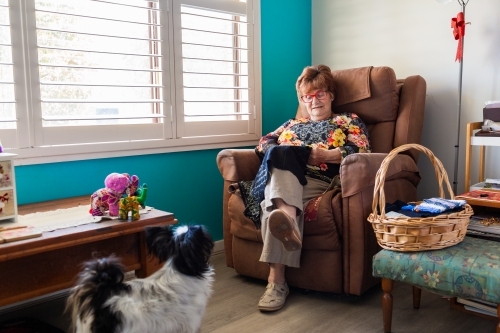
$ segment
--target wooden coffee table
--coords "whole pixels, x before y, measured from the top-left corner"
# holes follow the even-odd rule
[[[125,222],[113,220],[94,223],[47,232],[40,237],[9,243],[0,244],[0,307],[71,287],[75,283],[77,274],[81,271],[81,264],[86,261],[92,259],[94,254],[101,256],[114,254],[122,259],[122,263],[128,271],[135,270],[136,277],[147,277],[161,267],[157,260],[148,257],[145,241],[144,229],[148,226],[162,226],[178,223],[172,213],[153,209],[137,221]],[[18,207],[20,215],[41,211],[72,207],[89,203],[89,196],[80,197]]]

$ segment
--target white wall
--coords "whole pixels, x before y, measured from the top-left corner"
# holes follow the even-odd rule
[[[448,173],[452,186],[453,180],[456,142],[457,138],[459,63],[454,61],[457,45],[452,33],[451,20],[462,8],[456,1],[443,5],[434,0],[312,0],[312,63],[324,63],[335,69],[369,66],[391,66],[399,79],[419,73],[427,82],[427,96],[422,144],[430,149],[443,163]],[[464,192],[465,155],[465,127],[468,122],[482,121],[482,109],[486,100],[500,100],[500,0],[470,0],[466,8],[466,21],[471,23],[466,29],[463,69],[463,90],[457,195]],[[432,165],[426,157],[422,156],[419,161],[422,179],[419,189],[419,199],[437,196],[437,187]],[[500,148],[486,148],[486,178],[500,178]],[[477,179],[477,166],[473,171],[473,184]]]

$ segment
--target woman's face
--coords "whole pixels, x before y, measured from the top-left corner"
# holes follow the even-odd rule
[[[316,121],[324,120],[330,118],[332,113],[331,106],[333,99],[333,94],[324,89],[305,90],[301,96],[302,102],[305,106],[311,120]]]

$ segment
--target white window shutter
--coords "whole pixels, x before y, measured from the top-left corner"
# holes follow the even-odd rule
[[[39,82],[33,82],[32,94],[39,97],[40,103],[34,106],[34,112],[42,120],[35,123],[35,146],[140,140],[163,139],[171,137],[171,120],[164,121],[171,114],[165,112],[169,95],[164,92],[162,72],[168,70],[168,58],[164,54],[161,26],[161,10],[157,1],[137,0],[103,1],[98,0],[60,1],[54,0],[48,1],[34,0],[33,19],[36,23],[36,42],[38,53],[32,57],[30,72],[38,74]]]
[[[14,79],[13,60],[13,49],[11,33],[11,21],[9,7],[9,2],[6,0],[0,0],[0,130],[1,134],[0,139],[2,143],[5,147],[18,147],[19,145],[17,138],[17,109],[14,85],[15,81]]]
[[[253,44],[251,12],[252,1],[243,2],[232,0],[174,0],[174,48],[182,51],[175,54],[176,101],[178,137],[188,137],[255,133],[254,87],[252,74],[253,56],[252,52]]]
[[[260,83],[260,0],[0,0],[0,140],[5,148],[18,155],[23,164],[142,154],[146,150],[151,153],[254,145],[260,136]]]

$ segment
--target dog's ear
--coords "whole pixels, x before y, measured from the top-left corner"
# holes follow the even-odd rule
[[[209,232],[204,226],[200,225],[190,226],[189,231],[192,235],[191,237],[195,239],[199,245],[199,249],[205,256],[207,262],[213,250],[214,244],[213,240]]]
[[[174,236],[172,226],[156,226],[154,227],[148,227],[145,229],[146,235],[146,242],[149,254],[154,256],[158,258],[160,262],[165,262],[171,254],[172,250],[171,244]]]
[[[213,249],[214,244],[211,236],[204,226],[195,225],[195,226],[184,227],[185,232],[181,233],[176,233],[175,246],[176,247],[173,259],[174,264],[177,270],[184,274],[201,278],[205,272],[209,269],[208,262]]]

